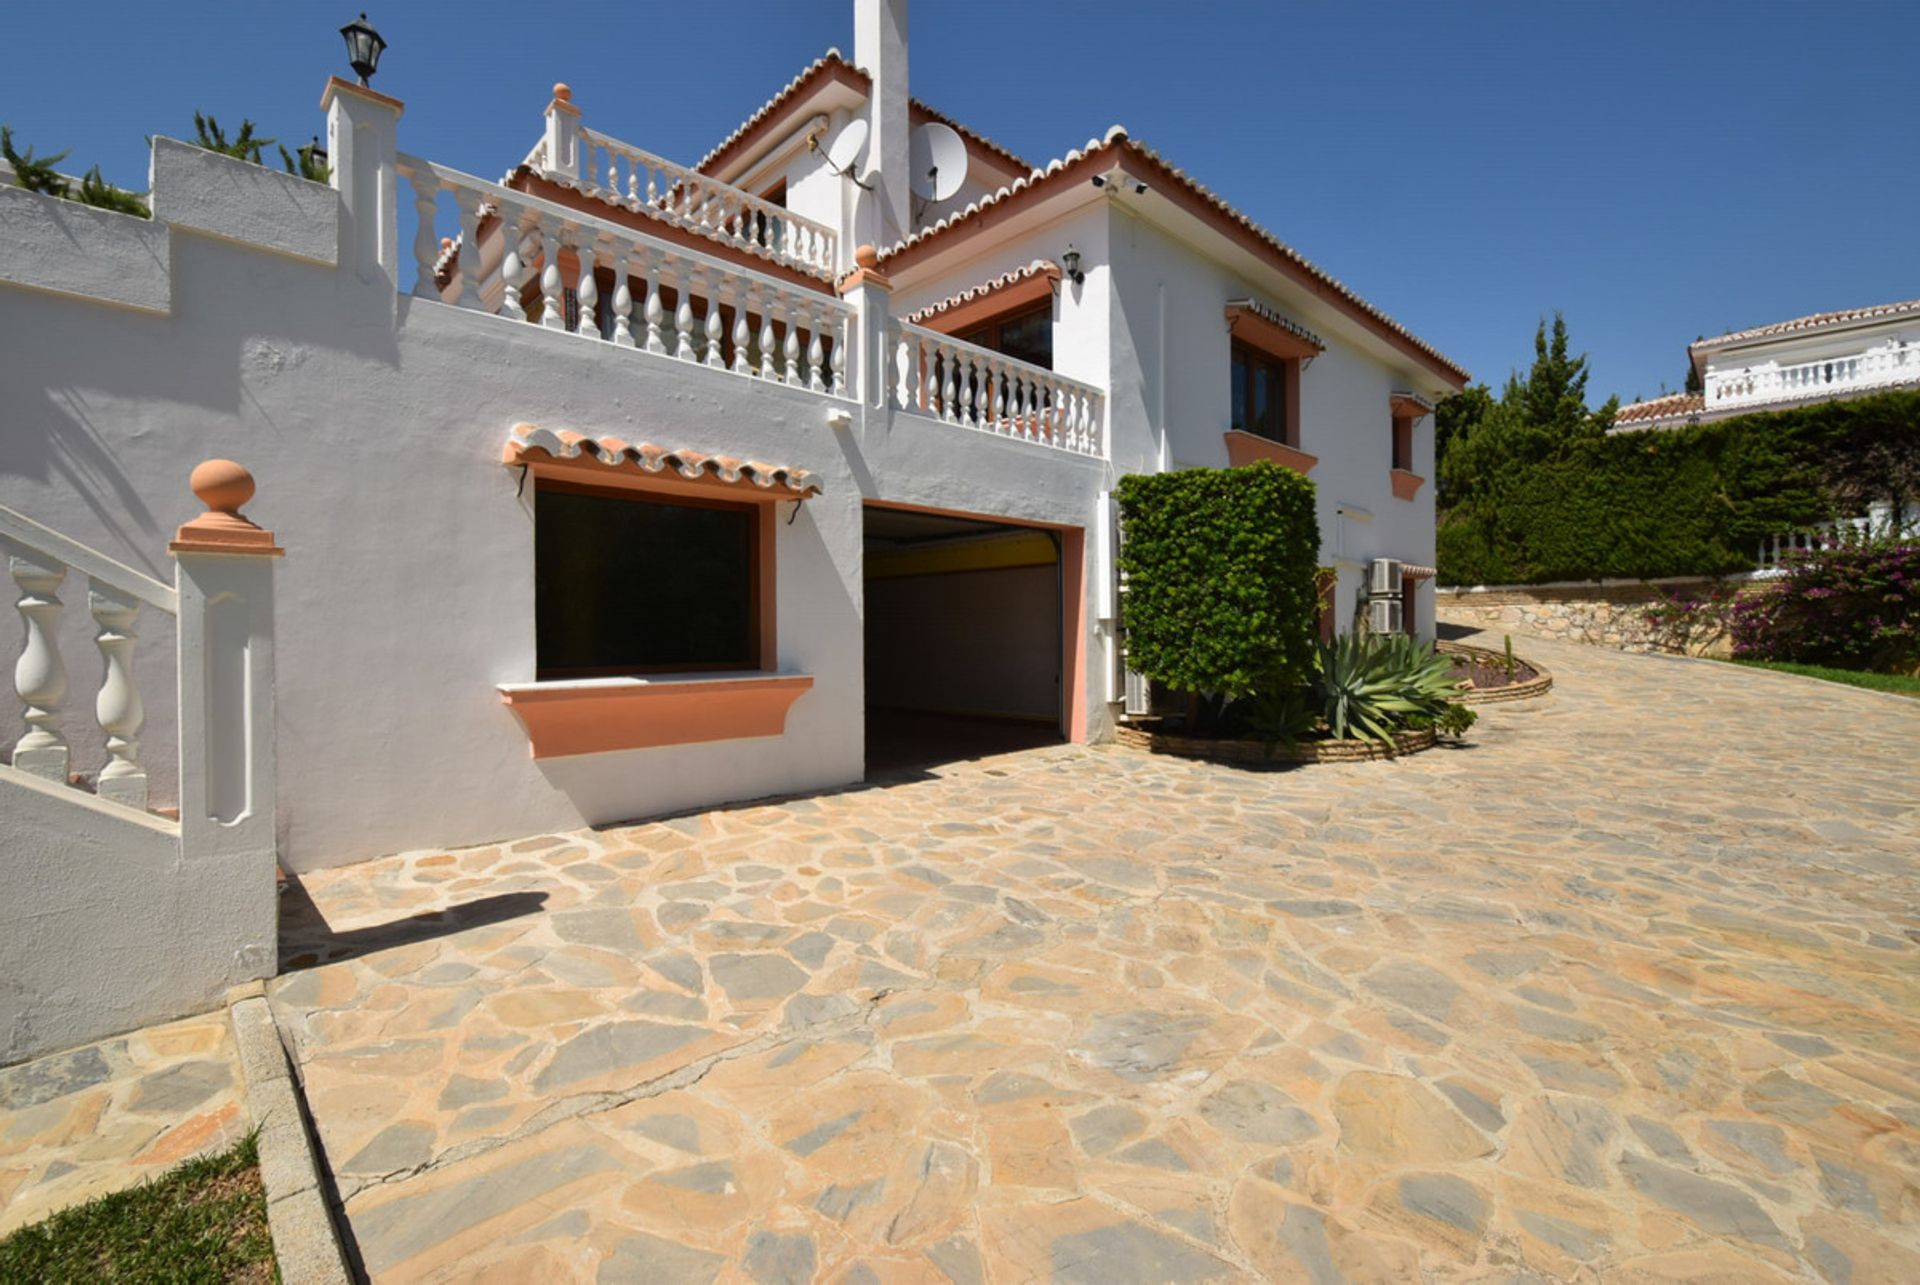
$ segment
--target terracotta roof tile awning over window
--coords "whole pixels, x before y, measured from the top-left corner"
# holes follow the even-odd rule
[[[612,436],[593,437],[566,430],[550,430],[526,423],[515,425],[504,448],[503,462],[509,465],[569,464],[568,475],[585,481],[603,473],[606,481],[654,479],[683,486],[724,490],[741,500],[801,500],[822,492],[823,487],[815,473],[791,466],[626,441]]]
[[[1035,260],[1027,265],[1009,271],[939,302],[909,313],[907,321],[946,333],[958,333],[999,315],[1051,297],[1062,275],[1059,265],[1045,260]]]
[[[1324,351],[1325,345],[1316,335],[1268,308],[1249,300],[1240,300],[1226,304],[1225,317],[1229,331],[1235,339],[1276,358],[1309,360]]]

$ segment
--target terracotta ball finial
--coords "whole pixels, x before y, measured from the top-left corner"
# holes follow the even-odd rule
[[[273,535],[243,516],[239,510],[255,496],[256,482],[249,470],[235,461],[215,457],[195,466],[188,481],[191,488],[207,511],[180,527],[169,549],[174,552],[246,553],[278,557],[283,551],[274,544]]]
[[[245,467],[231,460],[215,458],[203,462],[194,468],[189,479],[189,486],[210,512],[237,516],[239,509],[252,499],[256,490],[255,479]]]
[[[871,244],[862,244],[855,249],[854,256],[856,265],[862,269],[872,271],[878,267],[878,254],[876,248]]]
[[[554,84],[552,92],[554,99],[567,103],[572,102],[572,91],[569,85],[563,82],[558,82]]]

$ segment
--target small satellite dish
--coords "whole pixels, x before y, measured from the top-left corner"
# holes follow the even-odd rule
[[[930,202],[946,201],[957,193],[965,180],[968,164],[965,144],[955,130],[945,124],[930,121],[914,130],[909,138],[910,189],[916,195]]]
[[[853,174],[864,156],[869,136],[869,125],[865,119],[856,118],[847,123],[825,154],[829,165],[838,175],[847,176]]]

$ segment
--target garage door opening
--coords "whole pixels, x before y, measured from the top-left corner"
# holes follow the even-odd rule
[[[1060,537],[1053,531],[954,516],[868,506],[864,515],[865,661],[868,776],[873,776],[1056,743],[1062,740],[1062,602]]]

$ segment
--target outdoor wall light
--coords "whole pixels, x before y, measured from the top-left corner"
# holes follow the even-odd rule
[[[1083,284],[1085,275],[1081,268],[1082,257],[1080,252],[1070,243],[1061,260],[1061,265],[1065,275],[1076,285]]]
[[[370,78],[375,72],[386,43],[376,30],[368,24],[364,11],[356,21],[343,26],[340,31],[347,45],[349,65],[357,73],[361,86],[368,86]]]
[[[329,154],[327,150],[321,143],[318,135],[314,135],[310,143],[300,149],[300,153],[309,159],[310,164],[324,167],[329,162]]]

